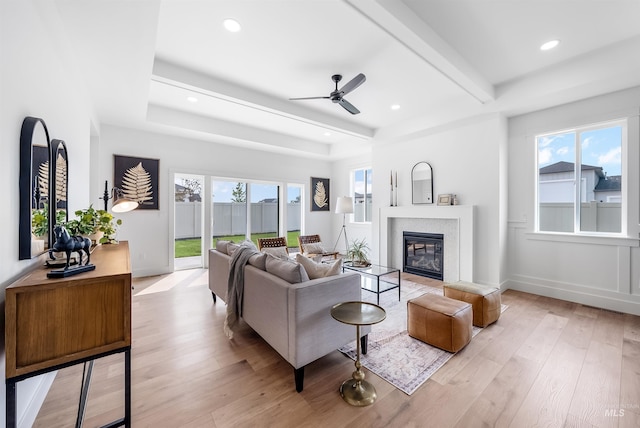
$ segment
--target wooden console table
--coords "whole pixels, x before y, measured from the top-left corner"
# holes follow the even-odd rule
[[[37,269],[21,278],[6,288],[5,319],[6,366],[6,427],[16,427],[16,383],[22,380],[80,363],[89,363],[89,372],[85,369],[78,420],[81,424],[92,364],[95,359],[117,353],[124,353],[125,374],[125,417],[104,426],[111,427],[131,425],[131,272],[128,242],[98,246],[91,254],[91,263],[97,266],[95,270],[66,278],[50,279],[46,276],[48,269]]]

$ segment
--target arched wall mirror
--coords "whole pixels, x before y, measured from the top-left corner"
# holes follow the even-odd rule
[[[52,209],[50,205],[51,193],[49,184],[51,180],[50,170],[51,146],[48,131],[45,123],[42,119],[33,117],[26,117],[22,124],[20,140],[20,168],[19,187],[20,191],[19,216],[19,259],[23,260],[32,258],[48,250],[51,242],[51,226],[49,221]]]
[[[411,173],[412,183],[412,204],[429,204],[433,203],[433,182],[432,169],[429,163],[425,162],[418,162],[413,168]]]
[[[51,224],[51,228],[57,224],[68,221],[68,211],[67,207],[68,193],[68,158],[66,145],[63,140],[53,139],[51,142],[51,163],[52,169],[51,173],[55,180],[55,185],[51,190],[51,200],[54,201],[53,207],[55,211],[54,220]]]

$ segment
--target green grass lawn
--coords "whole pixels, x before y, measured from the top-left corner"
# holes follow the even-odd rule
[[[194,238],[192,239],[183,239],[175,241],[175,258],[197,256],[201,255],[201,238]],[[227,240],[236,242],[240,242],[245,239],[245,235],[234,235],[230,236],[213,237],[212,245],[215,249],[215,244],[217,240]],[[297,231],[291,231],[287,233],[287,242],[289,247],[296,247],[297,249],[298,243],[297,238],[301,232]],[[276,233],[261,233],[259,234],[252,234],[251,239],[257,246],[257,238],[276,237]]]

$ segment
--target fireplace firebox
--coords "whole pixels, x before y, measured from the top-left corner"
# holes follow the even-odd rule
[[[437,234],[403,231],[404,252],[403,263],[403,271],[439,280],[443,280],[444,266],[443,267],[444,257],[444,234]]]

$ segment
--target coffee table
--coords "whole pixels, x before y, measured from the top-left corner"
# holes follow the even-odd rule
[[[386,318],[386,311],[381,307],[372,303],[357,301],[352,301],[335,304],[331,310],[331,316],[338,321],[347,324],[356,326],[356,346],[357,351],[355,365],[356,369],[352,375],[352,379],[345,380],[340,387],[340,391],[341,395],[346,402],[354,406],[366,406],[371,404],[377,399],[377,393],[374,386],[370,383],[364,380],[366,374],[361,370],[360,355],[360,327],[363,325],[369,325],[378,323],[382,321]]]
[[[365,267],[361,267],[352,265],[351,262],[344,262],[342,266],[343,271],[348,270],[354,271],[360,273],[363,278],[361,289],[371,292],[376,293],[377,297],[377,303],[379,306],[380,300],[380,294],[389,290],[398,289],[398,298],[400,302],[400,270],[398,269],[372,264]],[[397,274],[397,284],[381,279],[381,277],[393,274]]]

